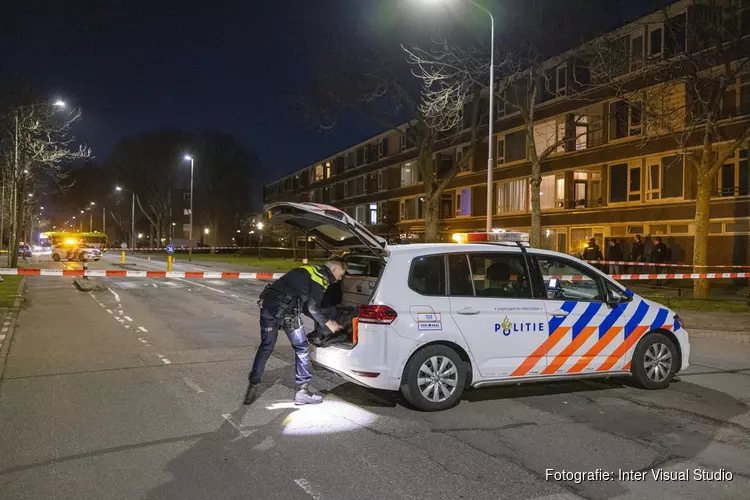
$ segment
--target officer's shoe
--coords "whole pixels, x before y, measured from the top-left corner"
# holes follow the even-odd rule
[[[250,384],[245,395],[245,398],[243,403],[246,405],[250,405],[251,404],[256,400],[257,396],[258,385],[256,385]]]
[[[322,403],[323,399],[321,395],[310,392],[308,383],[297,387],[294,400],[295,405],[299,405],[316,404]]]

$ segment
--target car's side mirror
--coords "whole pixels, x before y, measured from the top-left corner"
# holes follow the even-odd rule
[[[608,292],[607,304],[612,308],[614,308],[623,302],[621,295],[616,292],[615,291],[610,289]]]

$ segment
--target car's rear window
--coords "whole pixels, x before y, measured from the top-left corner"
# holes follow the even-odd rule
[[[423,295],[445,296],[445,257],[441,255],[417,257],[413,260],[409,274],[408,283],[409,288]]]

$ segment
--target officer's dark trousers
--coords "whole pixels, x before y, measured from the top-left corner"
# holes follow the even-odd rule
[[[252,385],[260,384],[266,363],[273,352],[277,340],[279,328],[283,328],[295,352],[296,382],[297,386],[308,384],[312,377],[310,370],[309,354],[308,350],[309,346],[304,326],[294,329],[290,327],[289,323],[277,318],[276,313],[279,307],[277,303],[265,304],[261,311],[260,325],[261,333],[261,343],[257,351],[249,378]]]

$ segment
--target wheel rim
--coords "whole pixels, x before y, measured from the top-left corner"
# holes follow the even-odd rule
[[[420,392],[424,398],[431,402],[437,403],[442,402],[450,398],[455,392],[458,382],[458,371],[454,363],[446,356],[433,356],[424,361],[419,370],[417,384]]]
[[[645,354],[644,361],[644,368],[649,379],[655,382],[661,382],[665,380],[671,371],[672,363],[672,354],[668,346],[660,341],[649,346]]]

